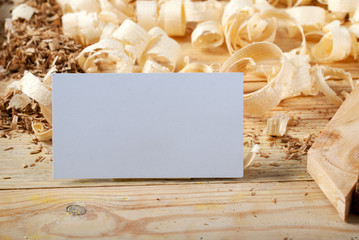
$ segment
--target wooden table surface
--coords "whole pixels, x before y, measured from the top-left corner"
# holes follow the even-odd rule
[[[245,141],[250,141],[253,134],[258,135],[262,153],[269,154],[268,158],[260,157],[255,160],[260,166],[251,166],[245,170],[244,178],[238,179],[150,180],[91,179],[71,180],[54,180],[52,176],[51,145],[42,143],[44,147],[41,153],[34,155],[29,154],[38,146],[30,141],[35,137],[29,134],[13,132],[12,138],[0,138],[0,240],[17,239],[193,239],[199,240],[220,239],[359,239],[359,216],[351,214],[347,223],[341,221],[336,211],[307,172],[305,156],[300,160],[287,160],[280,143],[270,147],[268,139],[262,132],[266,124],[266,120],[276,111],[286,112],[290,117],[287,134],[302,139],[311,134],[317,135],[329,121],[338,108],[330,103],[321,95],[315,97],[297,97],[283,101],[278,107],[260,117],[245,117],[244,122]],[[181,42],[184,54],[190,56],[191,61],[199,61],[209,63],[222,63],[229,57],[225,46],[205,51],[192,48],[188,39],[177,39]],[[359,68],[357,63],[351,59],[333,65],[350,71],[354,78],[359,78]],[[347,87],[340,81],[330,83],[338,92]],[[39,156],[45,156],[44,160],[31,167],[23,168],[23,164],[31,164]],[[264,83],[251,80],[245,80],[245,85],[250,88]],[[281,41],[283,49],[294,42]],[[0,81],[1,94],[8,83]],[[14,148],[4,152],[9,146]]]

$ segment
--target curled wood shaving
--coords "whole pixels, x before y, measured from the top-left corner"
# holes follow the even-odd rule
[[[327,0],[328,8],[330,11],[335,12],[352,12],[357,7],[358,1],[354,0]]]
[[[22,19],[29,20],[33,15],[35,11],[34,8],[31,7],[25,4],[21,4],[19,5],[13,9],[12,14],[12,20]]]
[[[251,1],[246,1],[240,2],[236,1],[232,1],[226,6],[222,20],[222,25],[228,50],[232,54],[239,49],[251,43],[264,41],[273,42],[275,38],[277,30],[277,20],[281,20],[289,23],[294,26],[301,32],[302,42],[300,49],[296,49],[292,51],[299,51],[301,55],[306,54],[306,38],[302,27],[298,22],[298,21],[285,12],[277,9],[269,8],[263,8],[266,10],[259,11]]]
[[[9,103],[8,109],[13,108],[19,110],[23,110],[27,105],[31,103],[31,99],[25,94],[14,94],[14,95],[11,99]]]
[[[41,111],[47,121],[51,126],[52,124],[52,93],[51,89],[47,88],[43,82],[40,79],[29,72],[25,72],[24,76],[23,77],[19,82],[19,87],[22,92],[32,99],[39,103]],[[47,78],[51,78],[51,75],[46,75]],[[47,81],[52,82],[52,79]]]
[[[206,72],[208,73],[213,72],[212,68],[206,64],[204,63],[200,63],[196,62],[194,63],[190,63],[186,64],[184,68],[182,68],[179,72],[183,73],[196,72]]]
[[[287,124],[289,120],[289,117],[284,113],[277,113],[272,117],[267,120],[267,124],[265,130],[264,129],[264,134],[268,136],[283,136],[286,131]]]
[[[96,43],[89,46],[82,51],[77,58],[79,64],[81,68],[85,72],[89,73],[110,72],[122,73],[127,72],[132,72],[132,59],[126,54],[122,43],[114,39],[104,39]]]
[[[112,34],[112,38],[116,39],[124,45],[124,49],[127,55],[132,58],[135,64],[135,61],[139,61],[143,53],[151,40],[151,36],[139,25],[132,21],[128,19],[126,19],[116,31]]]
[[[343,79],[347,81],[353,90],[353,82],[350,74],[340,69],[336,69],[328,67],[317,67],[311,68],[309,62],[309,57],[305,55],[298,55],[293,52],[287,53],[283,53],[275,44],[265,42],[253,43],[241,49],[234,54],[222,65],[221,72],[242,72],[246,74],[250,72],[258,73],[262,72],[267,78],[268,83],[260,89],[254,92],[244,94],[243,98],[244,110],[244,114],[261,114],[278,105],[281,100],[287,98],[297,96],[301,94],[308,95],[316,95],[318,90],[322,91],[329,100],[338,105],[342,102],[336,94],[326,83],[323,74],[329,75]],[[270,60],[273,62],[272,67],[267,72],[261,63]]]
[[[160,7],[159,16],[158,18],[159,26],[165,30],[169,36],[184,36],[186,31],[186,25],[184,7],[182,0],[181,1],[175,0],[168,0],[163,3]]]
[[[142,69],[142,72],[145,73],[167,73],[172,71],[170,69],[155,61],[151,59],[147,59]]]
[[[33,123],[32,126],[34,132],[36,137],[39,141],[48,141],[52,139],[52,129],[46,129],[44,124],[42,123]]]
[[[318,62],[329,62],[342,60],[348,57],[351,52],[352,46],[352,38],[350,32],[346,27],[340,26],[340,21],[336,20],[323,27],[325,33],[321,40],[311,49],[311,53],[314,59]]]
[[[191,35],[191,40],[193,45],[200,48],[211,48],[221,46],[224,41],[224,37],[222,31],[220,22],[215,20],[213,20],[204,22],[198,24],[194,30]]]
[[[137,23],[147,31],[156,26],[157,26],[157,14],[158,16],[157,9],[157,1],[151,0],[153,1],[140,0],[136,1],[136,5]]]
[[[100,5],[98,1],[96,0],[78,0],[74,1],[70,0],[57,0],[57,2],[61,7],[63,12],[66,13],[79,11],[94,12],[99,12],[100,10]]]
[[[254,144],[250,152],[250,153],[247,154],[243,159],[243,163],[244,169],[248,167],[252,164],[255,159],[257,155],[260,151],[260,145],[256,144]]]
[[[161,29],[159,27],[155,27],[148,32],[151,37],[151,41],[146,51],[143,55],[141,59],[142,62],[149,60],[149,59],[156,62],[172,72],[175,70],[178,60],[181,54],[181,48],[177,41],[168,37],[166,33]]]
[[[185,16],[186,22],[203,22],[213,20],[220,20],[221,17],[223,13],[224,7],[226,3],[214,0],[200,1],[185,0],[184,3],[185,12]]]
[[[19,83],[20,90],[28,96],[46,107],[51,108],[52,106],[52,92],[44,85],[40,79],[29,72],[25,72],[23,77]]]
[[[339,106],[342,104],[343,100],[337,95],[335,91],[330,88],[326,81],[328,78],[328,76],[337,77],[346,81],[347,81],[352,90],[353,88],[354,90],[354,86],[352,78],[350,74],[341,69],[334,68],[322,66],[315,66],[311,69],[313,77],[316,79],[316,87],[317,87],[319,91],[323,92],[323,93],[331,103],[332,103]]]
[[[97,42],[100,38],[103,29],[106,24],[101,20],[96,12],[90,12],[83,11],[79,12],[69,13],[63,15],[62,18],[63,31],[65,35],[67,35],[72,38],[81,43],[81,44],[86,46]]]
[[[287,7],[297,6],[304,5],[308,4],[312,2],[312,0],[279,0],[280,3],[283,3],[287,5]]]
[[[115,30],[117,30],[118,26],[118,25],[111,23],[107,23],[104,27],[101,34],[100,39],[101,40],[107,39],[111,37]]]
[[[241,47],[233,40],[236,40],[236,33],[239,28],[239,25],[248,17],[252,15],[256,11],[253,4],[252,0],[237,1],[231,0],[226,6],[222,18],[222,27],[226,40],[227,48],[231,54]]]
[[[107,23],[121,24],[124,20],[128,18],[128,15],[119,10],[112,4],[107,0],[99,0],[101,8],[101,12],[99,14],[99,19]]]
[[[293,7],[285,10],[292,17],[302,26],[304,31],[313,31],[321,29],[325,24],[326,22],[326,11],[322,7],[312,6],[302,6],[298,7]]]
[[[46,120],[49,124],[51,127],[52,123],[52,108],[47,107],[41,104],[39,104],[40,106],[40,110]]]
[[[284,53],[285,57],[288,59],[292,66],[293,72],[293,76],[285,82],[284,88],[282,92],[282,99],[297,96],[301,94],[308,95],[314,95],[317,93],[313,90],[314,86],[314,81],[310,74],[310,70],[311,66],[309,62],[310,59],[308,55],[298,55],[291,52],[289,53]]]
[[[282,92],[287,80],[293,77],[293,69],[291,64],[287,58],[284,55],[280,48],[273,44],[268,42],[261,42],[259,43],[253,43],[239,50],[226,61],[222,66],[220,72],[242,72],[245,74],[255,67],[260,70],[260,64],[256,64],[269,60],[275,60],[277,63],[277,69],[273,73],[268,76],[268,84],[264,87],[252,93],[244,94],[243,99],[244,108],[243,110],[244,114],[261,114],[278,105],[281,100]]]

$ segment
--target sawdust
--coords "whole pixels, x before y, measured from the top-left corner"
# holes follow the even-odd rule
[[[26,4],[36,9],[35,13],[29,21],[19,19],[12,22],[12,26],[6,29],[6,39],[3,44],[1,51],[1,58],[0,63],[8,73],[6,78],[20,78],[25,70],[32,72],[35,76],[43,77],[51,67],[54,62],[58,72],[81,72],[81,71],[75,59],[83,47],[72,39],[62,34],[62,27],[61,20],[62,12],[60,7],[55,0],[27,0]]]
[[[5,31],[6,31],[5,39],[0,50],[0,81],[7,81],[21,78],[26,69],[39,77],[44,77],[50,68],[55,65],[58,73],[71,73],[82,72],[75,59],[83,47],[72,39],[62,34],[62,27],[61,20],[62,12],[60,7],[55,0],[29,0],[23,2],[35,9],[35,13],[29,21],[22,20],[8,21]],[[23,110],[16,110],[8,106],[9,102],[16,93],[22,93],[18,91],[16,92],[10,92],[5,96],[0,97],[0,130],[12,130],[16,129],[25,130],[30,133],[33,133],[31,125],[32,121],[47,123],[40,111],[39,104],[33,101]],[[50,128],[46,124],[44,128]]]
[[[271,137],[267,140],[271,143],[268,145],[272,146],[277,145],[278,142],[282,144],[279,145],[284,152],[286,154],[285,159],[290,160],[301,160],[304,158],[303,157],[307,156],[307,153],[314,142],[316,137],[312,134],[309,134],[308,138],[301,139],[291,136],[287,134],[281,137]]]

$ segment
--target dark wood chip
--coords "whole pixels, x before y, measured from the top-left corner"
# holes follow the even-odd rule
[[[31,151],[30,153],[31,155],[40,153],[42,151],[39,149],[37,150]]]

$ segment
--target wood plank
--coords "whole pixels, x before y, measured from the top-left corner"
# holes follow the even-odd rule
[[[125,239],[260,239],[352,239],[359,236],[359,216],[351,216],[349,224],[341,222],[335,210],[314,182],[307,181],[291,183],[257,183],[170,185],[93,188],[71,188],[59,189],[19,190],[15,191],[7,190],[0,191],[0,239]],[[67,207],[74,204],[82,206],[87,210],[85,214],[76,216],[67,212]],[[79,208],[76,212],[81,213],[83,209]]]
[[[359,133],[359,87],[356,87],[339,109],[313,145],[308,155],[308,171],[338,211],[341,218],[345,220],[349,212],[354,188],[357,183],[359,172],[359,147],[357,141]]]

